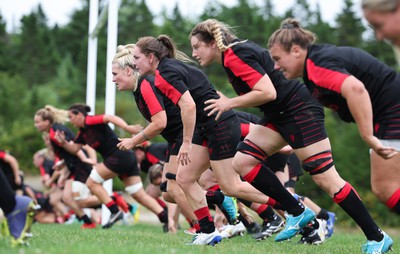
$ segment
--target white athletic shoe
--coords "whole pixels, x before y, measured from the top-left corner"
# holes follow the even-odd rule
[[[214,246],[214,245],[219,243],[222,239],[222,237],[217,229],[215,229],[215,231],[211,233],[207,234],[208,233],[196,233],[190,234],[194,236],[193,237],[192,242],[187,245],[210,245]]]
[[[229,224],[224,226],[220,228],[220,234],[222,237],[223,238],[230,238],[236,236],[242,236],[246,232],[246,228],[242,222],[239,222],[238,224],[232,225]]]
[[[319,223],[318,234],[320,236],[321,242],[324,242],[326,238],[326,230],[327,224],[326,220],[320,219],[316,219],[318,222]]]

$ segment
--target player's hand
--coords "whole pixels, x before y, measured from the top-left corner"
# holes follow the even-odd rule
[[[192,161],[190,159],[191,143],[184,142],[181,146],[179,152],[177,156],[177,162],[183,166],[188,164]]]
[[[215,120],[218,120],[222,114],[222,113],[232,109],[230,106],[230,99],[220,92],[218,90],[217,94],[221,97],[218,99],[212,99],[205,101],[206,106],[207,105],[204,110],[207,111],[209,111],[207,115],[210,116],[214,114],[217,114],[215,118]]]
[[[131,150],[136,144],[134,143],[132,138],[118,138],[119,142],[120,141],[117,145],[117,148],[120,150],[124,151]]]

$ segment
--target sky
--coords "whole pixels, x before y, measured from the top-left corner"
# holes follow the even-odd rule
[[[57,24],[61,26],[67,24],[72,13],[81,6],[81,0],[0,0],[0,12],[7,23],[7,31],[11,31],[14,27],[19,27],[20,20],[22,16],[31,13],[32,9],[37,7],[40,2],[44,12],[49,20],[49,25]],[[169,11],[176,5],[177,1],[182,14],[186,17],[200,14],[209,0],[146,0],[146,2],[154,14],[159,14],[164,7]],[[312,7],[318,2],[319,2],[324,20],[333,23],[335,17],[342,8],[343,4],[343,0],[307,0]],[[274,7],[278,14],[281,14],[289,8],[296,0],[273,0]],[[215,0],[228,6],[232,6],[236,4],[238,0]],[[360,0],[353,0],[356,7],[358,7],[354,10],[361,14],[359,6]],[[251,0],[255,3],[261,5],[264,0]]]

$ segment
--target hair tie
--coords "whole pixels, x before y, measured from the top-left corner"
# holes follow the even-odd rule
[[[282,25],[282,29],[292,29],[296,27],[292,24],[290,23],[289,23]]]

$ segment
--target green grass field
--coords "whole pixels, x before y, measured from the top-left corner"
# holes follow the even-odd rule
[[[164,234],[160,225],[145,223],[140,223],[132,225],[116,225],[112,228],[105,230],[100,227],[92,230],[81,230],[79,224],[68,225],[52,224],[33,224],[33,231],[34,236],[30,241],[30,247],[11,248],[9,240],[0,236],[0,253],[37,254],[92,254],[125,253],[156,254],[160,253],[167,254],[184,254],[227,253],[231,254],[238,253],[252,254],[257,253],[286,254],[290,253],[301,254],[319,253],[330,254],[361,253],[361,245],[365,243],[365,239],[361,231],[356,229],[347,230],[341,229],[336,229],[335,234],[323,244],[318,246],[302,245],[296,244],[300,236],[293,238],[291,242],[275,243],[272,237],[258,243],[249,235],[224,240],[216,246],[190,246],[185,244],[191,241],[191,236],[186,234],[181,230],[176,234]],[[400,232],[395,230],[387,230],[394,240],[394,253],[400,250]]]

